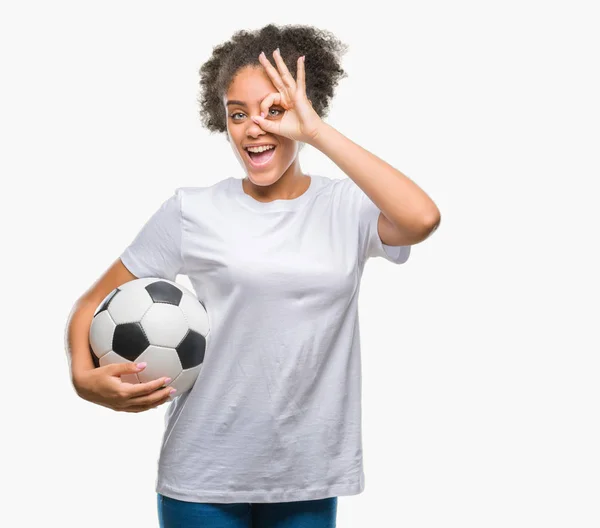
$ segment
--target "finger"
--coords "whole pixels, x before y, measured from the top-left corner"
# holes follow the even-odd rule
[[[271,106],[275,104],[280,105],[282,96],[279,92],[273,92],[269,94],[261,101],[260,106],[261,113],[264,113],[264,117],[269,116],[269,110]]]
[[[297,65],[297,89],[300,94],[306,95],[305,72],[304,61],[305,63],[305,57],[299,57]]]
[[[280,135],[279,133],[280,121],[271,121],[264,118],[260,116],[251,116],[251,119],[260,126],[260,128],[266,132],[275,134]]]
[[[127,385],[131,385],[127,388],[130,399],[132,399],[152,393],[166,384],[170,383],[170,378],[166,377],[160,377],[162,378],[155,379],[148,382],[136,384],[124,384]]]
[[[281,75],[282,80],[287,87],[290,93],[294,93],[296,89],[296,83],[292,75],[285,64],[284,60],[282,58],[278,47],[273,53],[273,56],[279,71]]]
[[[269,60],[263,52],[259,56],[259,60],[265,69],[271,80],[274,86],[285,96],[287,93],[287,88],[283,82],[277,70],[273,66]]]
[[[134,362],[126,362],[122,363],[114,363],[106,365],[103,367],[99,367],[106,369],[111,375],[115,376],[119,376],[125,374],[137,373],[141,371],[146,366],[146,362],[137,364]],[[138,365],[143,366],[139,369]]]
[[[130,399],[126,404],[125,407],[127,409],[134,407],[147,407],[152,406],[159,403],[169,397],[173,388],[169,386],[161,390],[157,390],[150,394]],[[177,394],[176,392],[173,394]]]

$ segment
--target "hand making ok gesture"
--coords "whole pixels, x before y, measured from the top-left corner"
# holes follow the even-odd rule
[[[315,139],[322,124],[322,120],[313,108],[306,94],[304,56],[298,58],[297,67],[297,80],[294,79],[282,59],[278,48],[272,53],[278,69],[275,69],[262,51],[258,58],[278,91],[267,95],[260,104],[261,116],[250,116],[265,132],[279,135],[302,142],[309,143]],[[274,104],[282,106],[285,110],[283,117],[278,120],[269,120],[264,117],[268,115],[269,109]]]

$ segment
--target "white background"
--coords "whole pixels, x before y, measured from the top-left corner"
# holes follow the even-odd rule
[[[350,46],[342,62],[349,76],[340,83],[327,122],[413,179],[439,206],[443,223],[431,238],[413,247],[409,262],[397,267],[381,258],[368,261],[359,298],[363,365],[363,426],[366,490],[360,495],[338,498],[338,527],[469,528],[600,527],[600,475],[598,283],[599,72],[600,24],[590,2],[369,2],[353,7],[345,2],[67,2],[47,2],[5,2],[0,9],[2,229],[3,313],[2,526],[158,527],[154,486],[166,404],[145,414],[118,413],[79,399],[71,386],[63,340],[64,325],[74,302],[117,258],[154,211],[178,186],[204,186],[243,173],[224,136],[203,130],[197,112],[198,70],[216,46],[240,29],[256,29],[268,23],[312,25],[329,30]],[[303,170],[338,178],[346,176],[332,161],[308,145],[300,154]]]

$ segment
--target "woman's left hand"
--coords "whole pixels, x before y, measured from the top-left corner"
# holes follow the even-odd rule
[[[252,120],[258,124],[264,131],[286,137],[301,142],[310,143],[317,138],[319,130],[323,123],[321,119],[312,106],[306,95],[304,57],[299,57],[297,64],[297,82],[293,77],[286,66],[277,48],[273,54],[278,69],[274,68],[263,51],[258,58],[278,91],[271,93],[264,98],[259,106],[263,116],[268,116],[272,105],[279,105],[285,109],[282,119],[274,120],[259,116],[251,116]]]

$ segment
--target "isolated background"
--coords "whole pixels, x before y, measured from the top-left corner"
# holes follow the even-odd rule
[[[230,176],[245,176],[224,136],[211,135],[201,127],[197,112],[198,68],[236,29],[255,29],[271,22],[309,24],[332,31],[351,47],[342,62],[349,76],[341,82],[327,121],[354,141],[392,164],[420,185],[439,206],[443,223],[431,238],[413,248],[409,262],[398,267],[378,257],[367,263],[359,299],[363,364],[363,428],[366,488],[363,494],[339,499],[338,527],[351,528],[380,526],[414,528],[599,527],[600,519],[598,271],[599,75],[600,23],[589,2],[395,2],[371,1],[353,7],[345,2],[174,2],[138,1],[3,2],[0,11],[1,76],[0,121],[2,191],[3,351],[4,383],[2,442],[3,519],[11,526],[158,527],[154,488],[165,406],[141,414],[117,413],[79,399],[71,387],[63,341],[64,324],[74,302],[116,259],[159,205],[179,186],[207,186]],[[327,158],[308,145],[300,155],[304,171],[340,178],[346,176]]]

